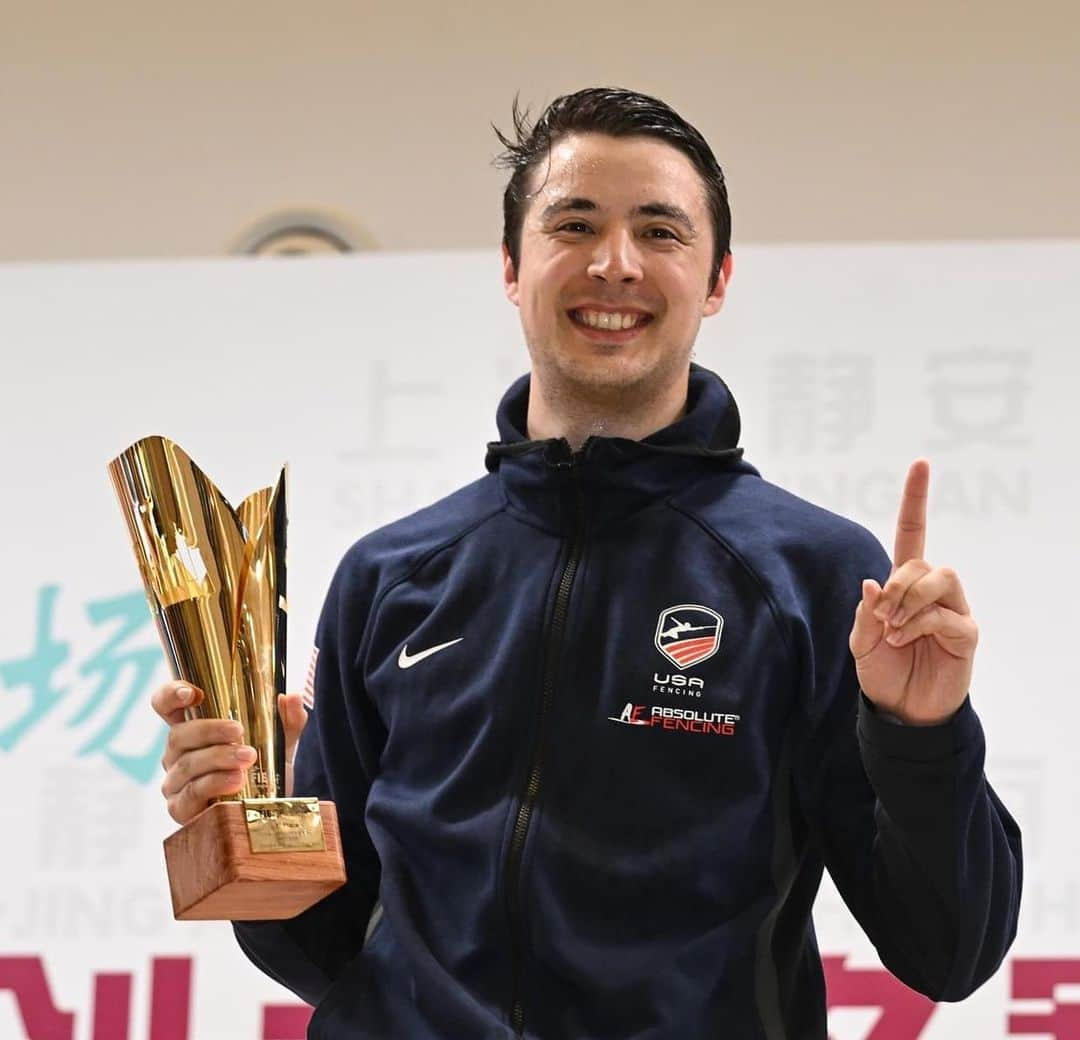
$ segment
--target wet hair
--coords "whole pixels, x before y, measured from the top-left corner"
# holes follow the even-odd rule
[[[730,249],[731,219],[724,174],[705,138],[668,105],[653,97],[622,88],[596,87],[557,97],[530,126],[528,109],[522,111],[516,94],[512,106],[513,138],[492,127],[505,150],[494,159],[496,167],[513,171],[503,195],[503,240],[516,272],[519,263],[522,228],[528,203],[535,193],[527,190],[533,173],[545,159],[550,162],[551,148],[571,133],[600,133],[615,137],[648,136],[664,141],[688,157],[702,179],[714,233],[714,255],[709,287],[715,284],[723,261]]]

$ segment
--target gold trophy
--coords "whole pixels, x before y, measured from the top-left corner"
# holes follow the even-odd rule
[[[284,732],[277,708],[277,696],[284,688],[287,603],[285,598],[286,468],[275,485],[253,492],[236,510],[179,446],[164,437],[150,436],[135,443],[109,464],[109,474],[124,514],[151,609],[172,674],[204,691],[205,700],[187,711],[188,718],[222,718],[240,722],[257,755],[238,794],[220,798],[163,843],[176,919],[250,920],[291,918],[345,883],[345,874],[334,804],[312,798],[284,798]]]

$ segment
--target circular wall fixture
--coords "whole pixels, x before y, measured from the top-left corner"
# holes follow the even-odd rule
[[[375,248],[375,243],[365,234],[339,218],[315,211],[289,211],[273,214],[258,221],[236,241],[229,251],[234,254],[256,256],[296,256],[344,253]]]

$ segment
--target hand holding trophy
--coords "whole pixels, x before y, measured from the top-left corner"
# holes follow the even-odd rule
[[[160,686],[151,696],[151,707],[170,727],[162,762],[165,773],[161,788],[170,816],[180,825],[186,824],[208,807],[214,798],[238,794],[243,787],[244,775],[257,758],[255,749],[245,744],[243,729],[238,722],[214,719],[189,718],[190,711],[206,698],[201,691],[182,681],[170,681]],[[279,694],[277,703],[285,735],[285,798],[292,795],[292,761],[298,741],[307,719],[300,694]]]
[[[109,464],[109,473],[123,510],[152,612],[173,676],[194,690],[189,705],[181,709],[188,722],[183,739],[191,743],[188,765],[229,760],[231,769],[205,771],[218,779],[202,783],[210,805],[190,818],[186,809],[173,814],[187,823],[165,841],[165,855],[176,919],[270,919],[294,916],[344,883],[345,875],[333,803],[286,797],[286,732],[278,708],[296,711],[289,698],[279,703],[284,681],[286,619],[285,574],[286,490],[284,469],[275,487],[255,491],[235,511],[217,488],[176,444],[156,435],[138,441]],[[294,740],[303,724],[295,718],[289,734]]]

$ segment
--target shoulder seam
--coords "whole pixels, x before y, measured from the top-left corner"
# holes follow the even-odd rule
[[[700,517],[672,499],[668,499],[667,503],[672,509],[685,517],[700,528],[714,540],[720,544],[724,549],[740,566],[750,578],[758,589],[769,610],[786,651],[792,668],[796,667],[796,654],[782,623],[782,615],[767,585],[754,568],[714,528]]]
[[[406,581],[438,554],[462,539],[492,518],[505,510],[505,501],[473,521],[423,554],[398,577],[390,581],[375,597],[367,616],[367,622],[353,661],[353,669],[359,669],[361,661],[365,657],[370,636],[376,616],[387,595],[394,589]]]

